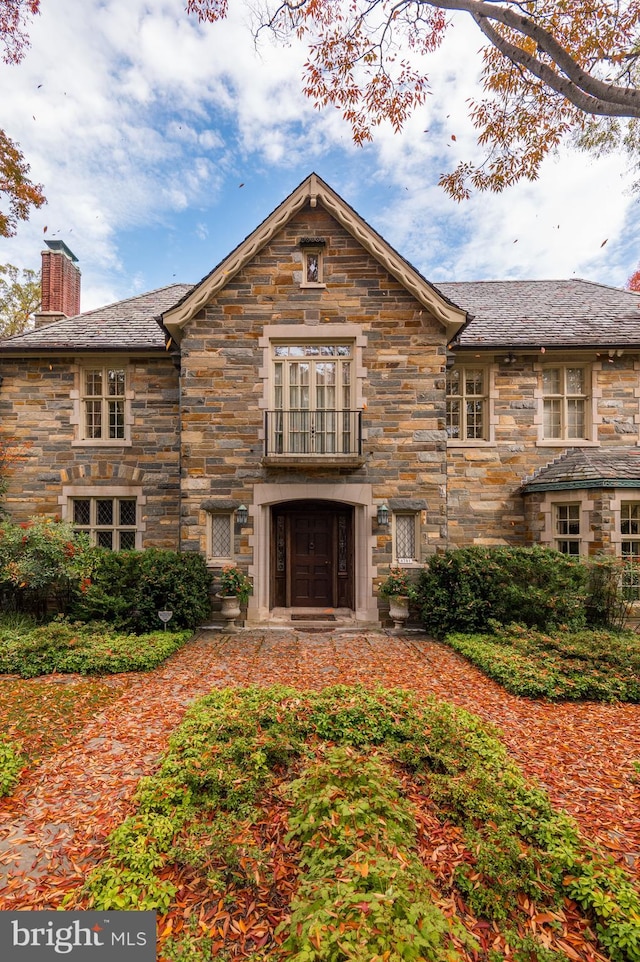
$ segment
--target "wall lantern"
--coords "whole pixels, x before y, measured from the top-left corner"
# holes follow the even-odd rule
[[[248,509],[246,505],[242,504],[236,509],[236,520],[238,524],[242,526],[246,525],[248,518]]]
[[[389,523],[389,510],[386,504],[378,505],[377,512],[377,521],[379,526],[387,526]]]

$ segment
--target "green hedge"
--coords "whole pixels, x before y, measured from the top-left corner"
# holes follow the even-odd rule
[[[582,562],[550,549],[541,547],[488,547],[473,546],[448,551],[433,557],[421,574],[418,584],[418,602],[425,628],[438,639],[452,632],[486,632],[495,621],[504,624],[516,622],[545,631],[561,624],[576,628],[583,627],[587,620],[587,605],[589,598],[589,567]]]
[[[94,548],[90,554],[90,574],[78,593],[70,611],[71,617],[83,621],[103,620],[120,630],[139,633],[157,630],[159,624],[158,611],[165,608],[173,611],[170,627],[174,629],[197,627],[209,617],[211,576],[201,555],[154,549],[143,551],[112,552]]]
[[[556,631],[547,634],[516,625],[496,629],[492,634],[450,634],[445,638],[448,644],[513,694],[533,698],[545,698],[553,700],[580,700],[640,702],[640,637],[634,632],[611,632],[588,630],[580,632]]]
[[[163,662],[186,643],[192,635],[190,630],[170,631],[158,627],[160,623],[156,616],[156,631],[143,634],[116,632],[107,624],[94,622],[88,625],[57,620],[28,631],[15,630],[0,628],[0,674],[19,674],[23,679],[55,672],[89,674],[105,674],[150,670]]]

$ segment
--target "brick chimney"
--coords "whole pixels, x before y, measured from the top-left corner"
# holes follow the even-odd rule
[[[77,266],[77,259],[64,242],[59,240],[52,241],[46,240],[47,250],[42,250],[42,270],[41,277],[42,297],[40,310],[35,314],[35,328],[41,327],[64,318],[74,316],[80,313],[80,271]]]

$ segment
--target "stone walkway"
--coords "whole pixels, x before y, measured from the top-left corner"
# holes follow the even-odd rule
[[[446,647],[419,635],[393,636],[385,632],[322,631],[317,633],[251,630],[229,635],[206,630],[157,670],[133,675],[125,694],[94,719],[62,749],[35,769],[11,798],[0,803],[0,908],[55,908],[103,854],[107,835],[130,810],[132,794],[140,777],[153,771],[171,733],[192,701],[215,687],[280,683],[305,688],[319,688],[336,683],[399,686],[455,702],[500,727],[510,751],[526,772],[546,784],[554,801],[569,810],[581,823],[587,834],[597,834],[619,861],[640,876],[640,786],[634,778],[632,759],[640,757],[640,705],[566,704],[554,705],[512,697]]]

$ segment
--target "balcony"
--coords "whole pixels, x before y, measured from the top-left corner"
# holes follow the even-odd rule
[[[358,467],[364,463],[362,448],[362,412],[358,410],[277,410],[265,412],[265,440],[263,464],[273,466],[323,467],[327,466]]]

